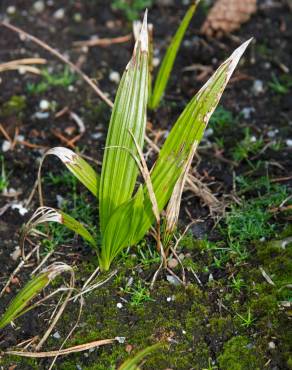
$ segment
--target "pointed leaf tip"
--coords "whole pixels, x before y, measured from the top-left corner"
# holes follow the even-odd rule
[[[232,54],[229,59],[230,63],[227,80],[229,80],[229,79],[233,73],[240,59],[249,45],[253,39],[254,38],[250,38],[250,39],[246,41],[237,48]]]
[[[141,51],[149,52],[148,51],[148,27],[147,23],[148,13],[148,9],[145,10],[145,11],[142,25],[139,37],[139,39],[141,43]]]

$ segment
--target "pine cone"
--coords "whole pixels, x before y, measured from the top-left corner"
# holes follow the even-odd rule
[[[217,0],[215,4],[210,11],[201,29],[202,33],[208,36],[215,36],[220,37],[224,34],[232,32],[235,30],[239,29],[241,25],[249,20],[252,14],[256,12],[257,8],[256,0]]]

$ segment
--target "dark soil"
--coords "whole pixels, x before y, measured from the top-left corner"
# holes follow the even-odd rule
[[[185,256],[187,288],[168,284],[166,272],[160,275],[149,300],[133,303],[133,293],[140,283],[148,291],[150,281],[159,264],[156,255],[152,264],[148,248],[155,250],[154,242],[150,239],[144,244],[146,259],[141,256],[139,247],[127,251],[116,264],[120,270],[107,284],[87,295],[79,325],[65,346],[118,336],[126,338],[124,344],[116,344],[58,359],[55,369],[113,369],[132,354],[158,341],[168,341],[169,348],[150,356],[143,369],[223,369],[234,370],[263,369],[279,370],[292,369],[291,338],[291,292],[285,287],[291,283],[291,247],[279,248],[280,240],[291,237],[291,230],[287,229],[292,214],[277,212],[269,221],[273,229],[256,240],[243,238],[249,257],[239,262],[232,254],[218,255],[218,246],[227,242],[228,219],[223,218],[218,228],[216,216],[203,201],[188,190],[184,196],[181,214],[181,231],[193,219],[200,219],[182,241],[178,250]],[[204,140],[198,151],[199,159],[194,165],[194,173],[230,211],[244,193],[241,204],[246,213],[250,202],[262,193],[262,187],[248,189],[235,181],[236,177],[248,178],[252,185],[264,177],[276,186],[267,191],[266,198],[284,190],[287,198],[291,192],[292,94],[292,14],[283,2],[260,1],[258,13],[234,35],[219,40],[206,38],[198,33],[207,7],[202,6],[192,21],[180,50],[166,94],[158,111],[149,115],[149,136],[159,144],[186,104],[212,73],[200,80],[198,71],[185,68],[200,64],[213,70],[243,41],[253,36],[254,40],[236,71],[220,103],[231,116],[230,122],[210,122],[213,133]],[[47,91],[32,93],[28,84],[39,84],[43,78],[28,73],[6,72],[0,75],[0,122],[12,139],[16,130],[30,146],[17,143],[15,148],[2,153],[10,187],[20,193],[17,197],[0,196],[1,208],[11,202],[23,203],[29,196],[36,180],[39,160],[47,148],[65,145],[56,135],[56,131],[71,139],[79,133],[68,113],[56,118],[56,113],[67,107],[81,117],[87,129],[75,149],[97,160],[101,160],[110,114],[110,110],[83,81],[74,76],[70,86],[48,86]],[[95,0],[50,2],[39,15],[34,10],[34,1],[1,1],[2,17],[66,54],[114,100],[117,84],[108,79],[112,71],[122,72],[131,56],[133,41],[108,47],[91,47],[87,51],[74,49],[73,41],[88,40],[93,34],[103,38],[122,36],[131,32],[131,26],[120,12],[112,10],[109,1]],[[21,228],[39,204],[36,195],[29,205],[29,212],[23,216],[15,208],[0,209],[0,289],[19,262],[10,257],[18,245]],[[0,332],[0,347],[2,351],[45,331],[55,302],[50,302],[17,319],[15,328],[9,326]],[[75,266],[78,288],[95,269],[97,261],[93,251],[78,238],[65,235],[49,262],[59,260]],[[43,57],[47,59],[46,68],[53,74],[63,74],[64,66],[50,54],[31,43],[20,40],[17,34],[1,26],[0,61],[4,62],[25,57]],[[154,5],[150,10],[150,21],[154,24],[155,54],[161,59],[170,38],[187,9],[176,0],[171,6]],[[51,336],[43,350],[58,349],[78,317],[78,304],[71,303],[53,333],[60,333],[60,339]],[[49,368],[50,360],[25,359],[3,355],[0,359],[1,369],[42,369]],[[29,265],[23,268],[0,301],[0,314],[28,279],[37,262],[33,257]],[[73,179],[55,185],[49,181],[45,188],[46,205],[57,206],[56,195],[71,197]],[[48,158],[42,174],[50,172],[57,176],[64,175],[57,159]],[[43,98],[51,103],[49,114],[44,120],[35,117]],[[76,184],[75,194],[86,204],[95,201]],[[239,317],[247,317],[250,310],[255,321],[247,327]],[[271,276],[276,286],[269,284],[259,269],[260,265]],[[239,277],[244,284],[238,291],[232,287],[233,279]],[[64,19],[57,20],[53,15],[60,7],[65,9]],[[285,87],[284,92],[275,88],[275,78]],[[7,15],[6,8],[16,6],[16,13]],[[124,289],[133,278],[133,291]],[[257,93],[254,87],[262,82],[263,89]],[[216,250],[206,244],[206,235],[209,242],[216,244]],[[280,206],[272,200],[267,209]],[[224,259],[222,267],[215,263],[219,257]],[[69,207],[74,207],[74,202],[69,199]],[[89,216],[96,220],[96,211]],[[288,308],[280,304],[288,301]],[[124,308],[116,308],[119,301]],[[174,271],[181,276],[178,266]]]

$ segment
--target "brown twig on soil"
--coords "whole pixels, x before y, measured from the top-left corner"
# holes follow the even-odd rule
[[[10,350],[3,352],[3,354],[10,355],[14,355],[23,357],[36,358],[45,358],[58,356],[71,354],[72,353],[80,352],[88,350],[92,348],[98,347],[103,345],[110,344],[114,343],[117,339],[113,338],[115,339],[107,339],[94,341],[92,342],[79,345],[65,349],[59,351],[59,350],[44,352],[34,352],[16,351]]]
[[[273,183],[276,182],[284,182],[288,181],[292,179],[292,176],[288,176],[286,177],[274,178],[269,181]]]
[[[69,269],[71,275],[70,280],[70,284],[67,295],[59,310],[55,316],[52,322],[40,341],[39,342],[36,347],[36,351],[39,351],[51,333],[53,329],[56,325],[62,314],[68,303],[73,291],[75,284],[75,276],[74,272],[72,268]]]
[[[77,41],[73,42],[73,46],[78,48],[87,47],[91,47],[98,46],[102,47],[111,46],[109,45],[124,43],[130,41],[132,38],[132,34],[128,34],[128,35],[116,37],[114,38],[99,38],[83,41]]]
[[[44,49],[48,51],[60,60],[66,64],[82,78],[96,93],[109,107],[113,108],[113,103],[87,75],[80,70],[82,69],[79,68],[68,59],[55,49],[36,37],[9,23],[4,21],[0,22],[0,26],[3,26],[19,34],[23,39],[27,39],[42,47]]]
[[[67,146],[73,149],[75,148],[75,141],[76,141],[80,138],[79,136],[81,135],[77,135],[77,139],[72,143],[72,140],[76,138],[70,139],[66,137],[60,132],[57,130],[52,129],[51,131],[53,135],[57,137],[62,142]]]
[[[42,72],[37,68],[30,65],[33,64],[45,64],[47,63],[46,59],[40,58],[22,58],[24,59],[13,60],[9,62],[1,63],[0,66],[0,73],[6,71],[12,70],[16,70],[26,72],[30,72],[32,73],[39,74]]]
[[[0,131],[5,138],[5,139],[11,143],[14,141],[10,138],[10,137],[6,130],[4,128],[2,124],[0,122]]]

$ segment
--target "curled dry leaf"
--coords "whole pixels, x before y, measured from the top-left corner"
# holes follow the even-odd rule
[[[224,34],[232,32],[240,28],[241,25],[249,20],[252,15],[256,12],[257,8],[257,0],[217,0],[215,4],[210,11],[201,29],[202,33],[208,36],[213,36],[220,37]]]

